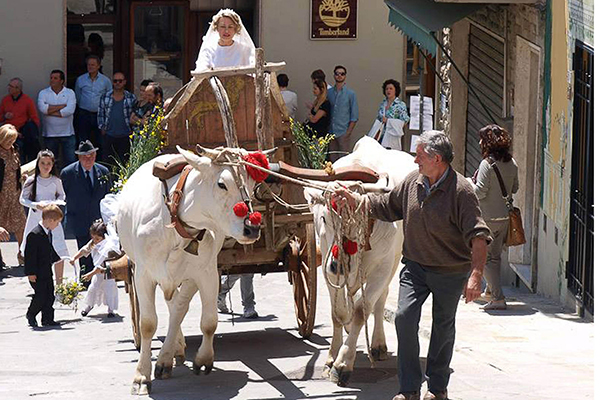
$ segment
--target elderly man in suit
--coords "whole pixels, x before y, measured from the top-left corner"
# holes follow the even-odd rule
[[[66,224],[67,230],[75,235],[79,249],[90,241],[89,228],[95,220],[101,218],[100,209],[100,201],[109,192],[112,185],[109,170],[105,167],[95,163],[98,149],[89,141],[81,141],[75,153],[78,157],[78,161],[74,162],[63,169],[60,175],[66,195]],[[92,259],[88,256],[80,259],[81,271],[81,277],[93,269]]]

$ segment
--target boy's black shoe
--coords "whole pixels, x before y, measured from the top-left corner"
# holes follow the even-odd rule
[[[35,318],[33,317],[27,317],[28,325],[31,327],[38,327],[38,324]]]
[[[50,321],[48,322],[42,322],[42,326],[46,327],[51,326],[60,326],[61,324],[59,322],[55,321]]]

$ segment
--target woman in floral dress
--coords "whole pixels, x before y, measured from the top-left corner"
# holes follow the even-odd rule
[[[23,208],[20,204],[19,200],[21,189],[21,180],[19,154],[13,145],[18,137],[18,132],[14,126],[10,124],[6,124],[0,127],[0,226],[4,227],[8,232],[12,233],[16,236],[19,246],[21,245],[26,220]],[[19,264],[22,264],[24,260],[19,250],[18,257]]]

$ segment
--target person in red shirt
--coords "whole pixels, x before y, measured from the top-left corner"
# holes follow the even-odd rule
[[[15,126],[19,133],[16,143],[19,150],[22,165],[36,158],[40,149],[39,134],[40,120],[36,108],[32,99],[23,92],[23,81],[19,78],[12,78],[8,84],[8,95],[5,96],[0,103],[0,124],[9,123]]]

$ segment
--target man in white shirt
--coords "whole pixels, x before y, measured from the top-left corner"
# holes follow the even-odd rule
[[[295,119],[295,114],[298,107],[298,98],[296,93],[287,89],[289,83],[289,79],[287,75],[282,73],[277,76],[277,81],[288,112],[290,118]]]
[[[50,77],[50,86],[39,93],[38,98],[38,109],[42,115],[43,121],[42,135],[44,139],[45,146],[53,152],[57,158],[61,147],[62,147],[63,165],[68,165],[75,161],[75,146],[76,142],[73,124],[73,117],[76,107],[76,99],[74,91],[64,86],[65,80],[65,75],[63,71],[59,70],[52,70]]]

